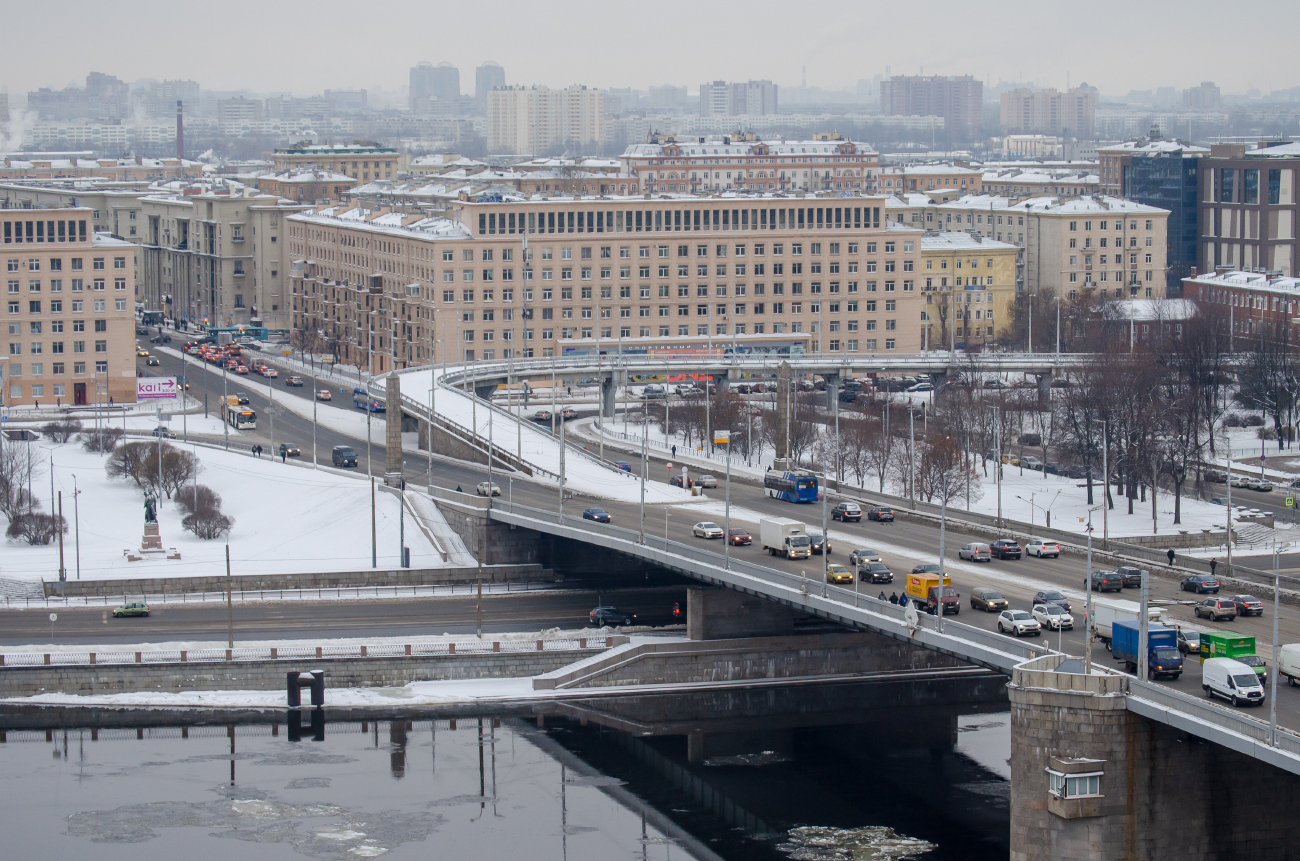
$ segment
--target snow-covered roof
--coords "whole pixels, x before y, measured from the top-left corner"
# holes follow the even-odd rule
[[[957,199],[946,203],[938,204],[938,208],[951,209],[996,209],[1000,210],[1011,208],[1011,199],[1003,196],[987,194],[965,195]],[[1042,201],[1051,201],[1056,199],[1049,197],[1032,199]]]
[[[379,213],[373,210],[357,206],[339,205],[311,212],[301,212],[287,217],[291,220],[322,225],[337,226],[342,223],[352,227],[389,235],[410,237],[414,236],[427,239],[473,239],[469,230],[458,221],[441,216],[425,217],[404,225],[402,222],[411,216],[400,213]]]
[[[851,144],[854,154],[874,154],[874,150],[867,145],[844,140],[816,141],[811,140],[797,141],[773,140],[751,141],[736,141],[729,144],[707,140],[703,142],[676,142],[682,155],[693,156],[713,155],[726,156],[752,156],[754,148],[760,145],[767,145],[770,155],[838,155],[843,144]],[[664,147],[674,144],[647,144],[632,144],[623,152],[623,157],[657,157],[663,154]]]
[[[908,192],[904,193],[898,193],[888,196],[885,204],[887,209],[923,207],[932,205],[933,201],[928,195],[918,192]]]
[[[1247,158],[1300,158],[1300,143],[1287,143],[1246,151],[1243,155]]]
[[[1046,184],[1059,184],[1072,183],[1097,185],[1100,177],[1094,173],[1082,173],[1066,170],[1028,170],[1022,171],[990,170],[983,173],[983,182],[990,183]]]
[[[978,175],[980,171],[949,164],[920,164],[904,166],[903,172],[908,175]]]
[[[921,238],[921,248],[923,252],[928,251],[985,250],[1016,249],[1015,245],[986,238],[981,238],[966,232],[949,231],[938,233],[929,233]]]
[[[1037,198],[1024,201],[1008,208],[1014,210],[1039,213],[1093,215],[1104,215],[1113,213],[1136,214],[1169,214],[1167,210],[1116,197],[1096,195],[1067,199],[1062,201],[1057,198]]]
[[[1300,278],[1281,276],[1275,273],[1233,270],[1220,273],[1208,273],[1183,280],[1205,285],[1255,290],[1265,290],[1283,293],[1300,293]]]
[[[1166,140],[1144,141],[1139,140],[1127,142],[1112,146],[1098,147],[1097,152],[1101,154],[1118,154],[1151,155],[1167,154],[1181,151],[1184,155],[1202,155],[1211,152],[1208,148],[1182,143],[1176,140]]]
[[[354,182],[353,178],[344,174],[324,169],[304,168],[292,168],[276,172],[261,174],[257,178],[261,180],[272,180],[291,183],[331,182]]]

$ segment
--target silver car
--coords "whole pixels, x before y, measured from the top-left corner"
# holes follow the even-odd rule
[[[1041,626],[1030,613],[1022,610],[1005,610],[998,617],[998,629],[1000,633],[1009,633],[1017,637],[1024,636],[1037,636],[1041,634]]]
[[[723,530],[718,524],[711,522],[698,522],[692,527],[694,536],[709,539],[719,539],[723,537]]]
[[[856,549],[850,552],[849,561],[849,565],[853,566],[871,562],[879,562],[883,561],[881,555],[876,551],[872,549]]]
[[[990,562],[992,557],[990,547],[987,543],[977,542],[972,542],[959,547],[959,558],[964,560]]]

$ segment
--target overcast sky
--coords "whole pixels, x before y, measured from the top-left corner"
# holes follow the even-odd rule
[[[839,89],[892,68],[893,74],[971,74],[991,82],[1015,80],[1060,87],[1086,81],[1110,96],[1158,86],[1184,87],[1212,79],[1227,93],[1300,85],[1292,41],[1300,20],[1298,0],[1255,0],[1245,7],[1219,0],[1093,0],[1084,3],[929,0],[918,2],[749,0],[745,3],[603,0],[450,3],[414,0],[281,2],[277,0],[139,0],[126,5],[84,0],[0,0],[6,47],[0,54],[0,84],[17,94],[42,86],[80,85],[92,69],[130,81],[145,77],[194,79],[207,89],[319,93],[326,88],[403,88],[413,63],[448,61],[460,67],[462,91],[473,92],[475,67],[489,58],[503,65],[508,83],[640,88],[666,83],[696,88],[702,80],[769,78],[784,86],[797,85],[806,65],[808,85]]]

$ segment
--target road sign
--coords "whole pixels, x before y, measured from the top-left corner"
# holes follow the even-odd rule
[[[729,444],[730,434],[728,430],[714,430],[713,437],[714,444]]]
[[[1285,498],[1285,506],[1288,508],[1295,508],[1295,496],[1289,496]]]
[[[668,470],[672,470],[674,467],[672,462],[667,462],[666,467]]]
[[[57,617],[58,618],[56,613],[50,613],[49,616],[49,621],[53,622],[57,621]]]

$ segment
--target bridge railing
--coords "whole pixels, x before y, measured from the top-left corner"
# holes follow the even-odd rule
[[[857,580],[853,589],[825,583],[821,559],[814,561],[799,575],[734,558],[728,561],[724,555],[697,545],[683,543],[646,531],[592,521],[575,515],[494,499],[489,507],[542,521],[613,537],[628,544],[627,550],[634,553],[641,547],[709,566],[721,572],[740,574],[773,588],[768,593],[773,597],[781,597],[777,592],[816,596],[841,607],[847,612],[842,621],[859,622],[864,613],[888,623],[891,630],[909,627],[907,609],[859,591]],[[915,619],[915,629],[938,633],[941,625],[943,635],[977,646],[981,649],[1016,656],[1016,660],[1024,660],[1050,653],[1050,645],[1034,645],[948,619],[941,620],[922,611]]]
[[[1149,682],[1131,679],[1129,683],[1129,697],[1138,697],[1164,709],[1175,711],[1201,722],[1238,734],[1261,744],[1270,746],[1294,756],[1300,756],[1300,734],[1278,726],[1275,745],[1270,738],[1270,727],[1268,722],[1181,692]]]

